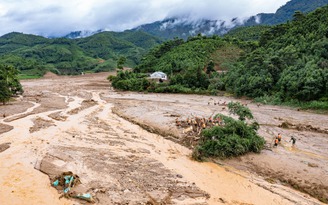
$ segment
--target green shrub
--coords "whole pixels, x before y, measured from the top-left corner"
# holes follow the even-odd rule
[[[256,133],[259,126],[255,121],[250,125],[246,124],[244,121],[238,120],[219,114],[214,117],[219,118],[224,122],[224,125],[211,127],[213,128],[206,129],[202,132],[202,136],[199,143],[195,148],[193,152],[193,158],[197,160],[202,160],[208,157],[217,157],[223,159],[242,155],[251,152],[259,153],[262,150],[265,143],[265,140]]]

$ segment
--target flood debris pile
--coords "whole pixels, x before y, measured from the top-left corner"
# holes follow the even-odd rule
[[[66,172],[64,172],[53,179],[51,185],[57,189],[60,193],[62,193],[61,197],[72,198],[80,199],[91,203],[95,203],[95,201],[93,197],[90,193],[80,193],[76,191],[74,191],[74,188],[81,184],[81,182],[78,175],[74,174],[70,171]]]
[[[73,146],[61,146],[49,151],[46,156],[36,164],[36,168],[49,176],[51,185],[55,187],[63,197],[67,197],[82,204],[92,200],[101,205],[116,204],[205,204],[206,200],[210,197],[208,193],[198,188],[195,183],[187,181],[184,177],[168,169],[161,163],[151,157],[147,149],[136,149],[125,147],[126,143],[110,145],[111,149],[105,148],[96,148]],[[116,136],[115,139],[106,139],[103,143],[109,143],[109,140],[113,142],[117,141]],[[135,139],[126,138],[123,135],[120,139],[128,139],[133,142]],[[117,149],[123,150],[126,154],[117,151]],[[70,170],[71,172],[63,173],[63,170]],[[189,203],[191,202],[200,202],[198,203]],[[83,170],[79,169],[83,166]]]
[[[188,118],[185,120],[180,120],[176,119],[176,126],[183,128],[183,132],[190,143],[194,147],[193,156],[196,160],[202,160],[205,158],[209,157],[228,158],[245,154],[251,152],[259,153],[263,149],[265,142],[264,138],[260,137],[257,133],[259,126],[257,122],[253,120],[253,115],[247,107],[237,102],[230,102],[228,106],[230,114],[238,116],[238,120],[221,114],[218,114],[213,117],[205,118],[193,117],[195,118]]]
[[[204,158],[210,157],[227,158],[238,156],[251,152],[259,153],[263,149],[265,142],[265,140],[257,134],[258,124],[256,123],[247,124],[245,121],[235,119],[224,115],[219,114],[216,116],[220,116],[224,122],[224,126],[214,126],[203,131],[198,144],[194,149],[193,154],[193,158],[200,160]]]
[[[183,139],[186,144],[190,146],[195,146],[200,138],[201,133],[204,129],[209,128],[216,126],[224,126],[224,122],[221,118],[220,116],[216,117],[211,117],[207,118],[203,117],[193,116],[192,117],[188,117],[184,120],[177,118],[176,117],[175,124],[179,129],[181,129],[184,136]]]

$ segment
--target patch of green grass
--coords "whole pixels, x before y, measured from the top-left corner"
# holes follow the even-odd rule
[[[18,77],[19,80],[30,79],[37,79],[42,77],[43,76],[35,75],[21,74],[19,74]]]
[[[314,110],[319,113],[327,113],[328,111],[328,100],[325,98],[323,98],[319,100],[306,102],[302,102],[297,100],[294,100],[282,101],[279,97],[275,96],[262,96],[264,97],[255,98],[254,100],[255,102],[259,102],[265,104],[275,105],[279,105],[291,107],[298,108],[302,110]]]

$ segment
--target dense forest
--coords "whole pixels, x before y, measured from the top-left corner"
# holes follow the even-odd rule
[[[222,38],[216,36],[210,37],[201,36],[191,37],[186,41],[175,39],[167,42],[151,50],[141,61],[133,72],[120,72],[117,77],[110,77],[114,87],[125,90],[143,90],[153,92],[210,93],[215,95],[218,90],[228,91],[238,96],[246,96],[267,102],[269,101],[278,103],[289,102],[316,101],[317,104],[323,103],[322,108],[327,109],[328,93],[328,23],[328,5],[306,15],[300,12],[296,12],[292,21],[272,27],[260,27],[242,28],[242,32],[233,32]],[[161,83],[154,82],[146,79],[147,74],[155,71],[163,71],[168,75],[169,81]],[[260,31],[257,37],[254,31]]]
[[[259,45],[254,51],[247,53],[232,67],[224,78],[226,89],[240,96],[244,95],[255,98],[258,97],[272,96],[277,100],[285,101],[292,100],[306,101],[317,100],[327,101],[328,93],[328,43],[327,39],[328,35],[328,6],[316,10],[315,12],[305,15],[300,12],[295,12],[293,21],[273,27],[262,35],[259,40]]]
[[[245,41],[258,41],[263,33],[267,31],[271,28],[271,26],[255,25],[257,26],[254,26],[238,27],[231,30],[226,34],[223,36],[230,38],[236,38]]]
[[[135,66],[140,60],[141,56],[147,52],[152,47],[162,42],[161,40],[148,34],[141,32],[135,32],[127,31],[118,33],[112,32],[102,32],[86,38],[76,39],[59,38],[53,39],[44,38],[44,37],[13,32],[0,37],[0,64],[13,66],[18,69],[25,75],[38,76],[42,76],[47,70],[58,74],[77,74],[83,72],[96,72],[114,70],[117,66],[117,61],[122,57],[126,58],[125,66]]]

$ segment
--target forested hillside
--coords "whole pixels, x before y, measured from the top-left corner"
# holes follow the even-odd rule
[[[258,26],[252,26],[238,27],[231,30],[226,34],[223,36],[226,37],[235,38],[246,41],[258,41],[263,33],[267,31],[272,27],[270,26],[256,25]]]
[[[327,100],[328,94],[328,31],[328,5],[315,11],[307,16],[299,12],[296,12],[292,21],[286,24],[276,25],[262,35],[259,41],[259,47],[252,52],[247,54],[240,60],[238,64],[231,69],[225,78],[226,88],[240,96],[245,95],[252,97],[274,96],[278,100],[286,101],[291,100],[309,101],[312,100]]]
[[[58,38],[50,39],[39,36],[25,34],[13,32],[0,37],[0,64],[11,65],[20,70],[23,74],[35,76],[41,76],[47,71],[51,71],[60,74],[76,74],[88,71],[95,72],[112,70],[116,68],[118,59],[123,56],[126,60],[125,66],[134,66],[140,61],[140,57],[147,52],[149,48],[153,47],[161,42],[161,40],[148,34],[141,32],[127,32],[118,33],[112,32],[103,32],[86,38],[76,39]]]
[[[147,90],[153,92],[164,92],[203,93],[216,92],[221,85],[218,79],[221,72],[227,70],[230,64],[238,59],[242,51],[238,46],[239,41],[233,42],[221,38],[217,36],[209,37],[199,35],[195,37],[191,37],[186,41],[179,39],[170,40],[156,47],[143,57],[140,64],[135,68],[133,73],[129,72],[120,72],[117,77],[111,77],[114,87],[125,90]],[[166,73],[169,77],[169,81],[159,84],[153,81],[146,81],[148,74],[156,71],[161,71]]]
[[[160,92],[210,93],[214,94],[219,90],[225,90],[240,96],[247,96],[261,99],[265,101],[286,102],[317,101],[327,104],[328,98],[328,5],[307,15],[300,12],[295,12],[293,20],[287,23],[271,27],[259,27],[243,28],[241,33],[237,30],[224,38],[215,36],[211,37],[198,36],[190,38],[186,41],[179,39],[169,41],[154,49],[144,57],[139,65],[134,69],[134,73],[122,72],[116,77],[111,78],[113,85],[117,88],[128,90],[144,90]],[[145,75],[154,71],[162,71],[168,74],[169,82],[159,83],[145,80]],[[221,72],[227,70],[229,72]]]

